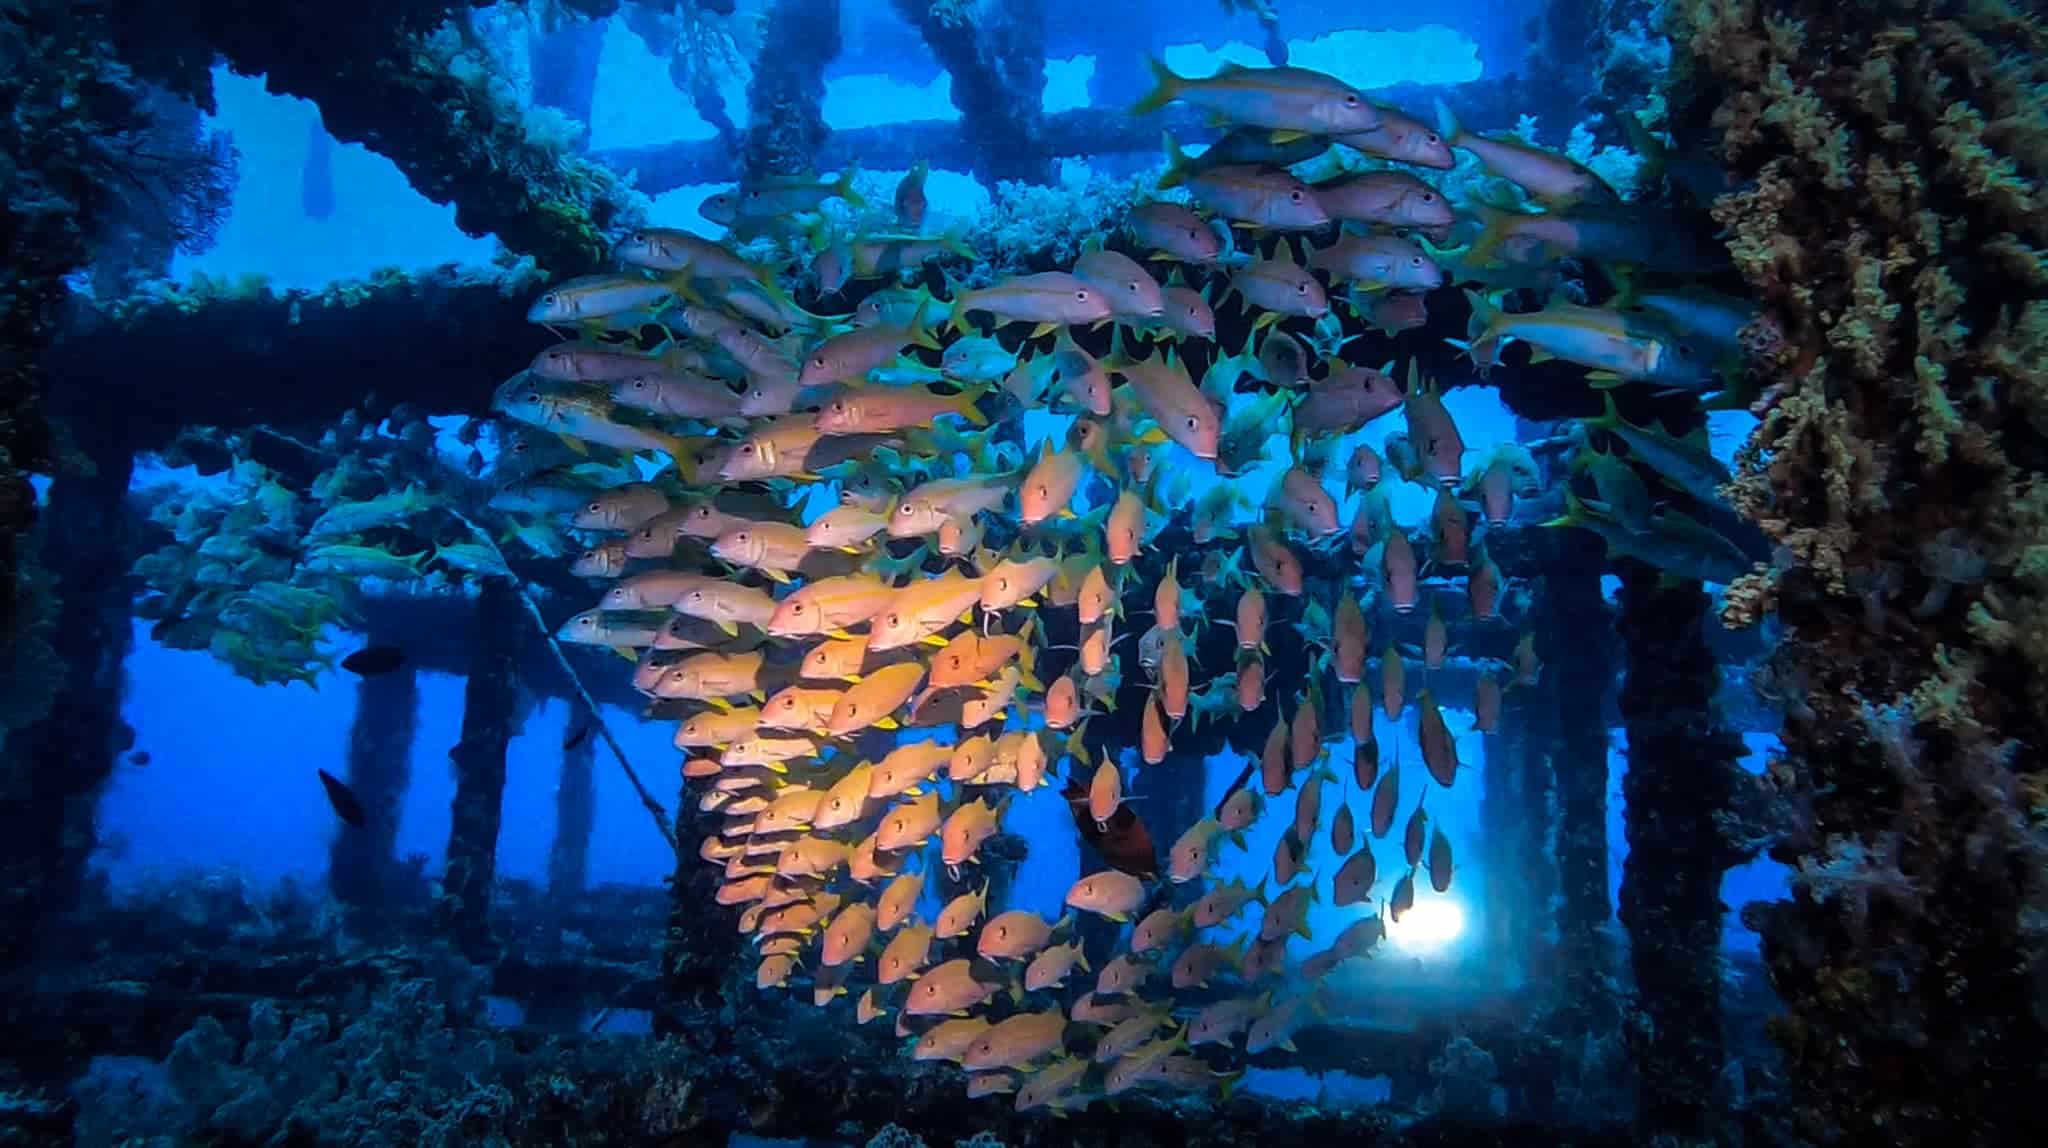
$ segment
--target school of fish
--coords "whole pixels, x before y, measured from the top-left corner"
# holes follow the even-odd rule
[[[1444,587],[1463,594],[1469,624],[1506,627],[1503,580],[1483,541],[1544,479],[1533,459],[1510,445],[1471,465],[1454,418],[1417,368],[1347,362],[1340,347],[1424,324],[1429,292],[1475,283],[1469,354],[1490,369],[1512,343],[1586,368],[1591,385],[1716,390],[1734,304],[1672,293],[1599,308],[1553,297],[1540,310],[1508,313],[1488,287],[1528,281],[1560,259],[1689,253],[1641,240],[1656,225],[1580,165],[1522,142],[1471,136],[1444,112],[1435,127],[1305,68],[1239,68],[1192,80],[1164,69],[1138,112],[1186,101],[1232,126],[1194,160],[1171,143],[1163,187],[1186,191],[1133,209],[1122,235],[1084,250],[1069,266],[968,286],[926,265],[975,259],[956,235],[926,236],[922,165],[895,195],[896,235],[801,224],[834,200],[864,207],[851,181],[776,180],[713,197],[704,214],[741,235],[808,230],[819,313],[791,301],[789,271],[681,230],[636,231],[615,252],[625,270],[555,284],[528,315],[565,336],[498,391],[496,412],[569,443],[573,456],[520,477],[516,495],[588,533],[573,570],[604,585],[592,607],[561,624],[559,640],[621,651],[652,714],[670,722],[696,802],[720,827],[690,846],[721,873],[715,898],[754,944],[760,989],[807,988],[821,1007],[847,996],[860,1023],[892,1015],[914,1058],[959,1064],[970,1096],[1013,1095],[1017,1109],[1066,1110],[1133,1089],[1228,1090],[1249,1055],[1280,1047],[1324,1010],[1317,985],[1347,961],[1368,958],[1426,881],[1442,893],[1454,879],[1450,842],[1420,802],[1401,819],[1399,754],[1383,764],[1375,722],[1415,715],[1423,769],[1438,788],[1457,781],[1457,743],[1427,682],[1456,641],[1438,606]],[[1191,722],[1272,721],[1262,754],[1212,815],[1179,833],[1159,864],[1116,862],[1075,882],[1059,920],[995,905],[974,869],[1016,794],[1061,784],[1086,837],[1126,819],[1132,771],[1160,767]],[[1695,445],[1609,414],[1573,460],[1591,495],[1567,494],[1570,520],[1659,565],[1721,574],[1742,555],[1649,486],[1705,492],[1725,477]],[[1305,594],[1303,552],[1344,554],[1356,573],[1299,611],[1320,660],[1299,696],[1266,702],[1268,603]],[[1523,190],[1532,210],[1455,206],[1408,168],[1447,170],[1456,148]],[[1112,707],[1128,672],[1148,683],[1137,745],[1086,749],[1088,721]],[[1269,878],[1250,885],[1211,876],[1264,816],[1286,819]],[[1199,570],[1172,559],[1149,587],[1133,574],[1163,521],[1183,513],[1206,553]],[[1539,666],[1529,639],[1477,685],[1477,728],[1497,723],[1503,688],[1534,682]],[[1307,961],[1288,960],[1325,888],[1334,904],[1368,907]],[[1276,434],[1291,452],[1267,506],[1249,507],[1228,479],[1261,461]],[[1411,537],[1388,513],[1387,486],[1404,480],[1435,492],[1426,537]],[[1336,145],[1382,165],[1312,187],[1288,169]],[[1337,463],[1329,444],[1399,410],[1407,431]],[[1040,407],[1074,416],[1065,440],[1025,449],[1021,414]],[[1126,925],[1116,952],[1090,960],[1074,926],[1079,913]],[[1234,628],[1235,664],[1197,665],[1192,636],[1201,624]],[[1425,619],[1419,651],[1371,635],[1381,613]],[[1235,304],[1252,334],[1234,356],[1214,347],[1217,309]],[[1349,731],[1323,729],[1323,682],[1348,690]],[[1319,883],[1303,864],[1319,839],[1345,860]],[[928,915],[926,886],[942,871],[960,892]],[[1053,617],[1079,626],[1074,648],[1056,650],[1046,636]],[[1348,778],[1327,760],[1347,732],[1356,749]],[[1382,862],[1400,875],[1383,905],[1371,904]],[[1453,256],[1436,244],[1476,223],[1479,235]],[[1192,378],[1189,350],[1204,345],[1209,369]],[[1338,507],[1364,491],[1349,525]]]

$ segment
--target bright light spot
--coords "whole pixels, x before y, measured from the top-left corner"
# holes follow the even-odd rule
[[[1466,923],[1465,912],[1459,903],[1449,900],[1427,900],[1416,903],[1396,921],[1389,917],[1387,922],[1388,942],[1407,953],[1418,955],[1437,952],[1461,935]]]

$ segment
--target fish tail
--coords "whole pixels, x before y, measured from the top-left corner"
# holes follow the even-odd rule
[[[1177,98],[1184,84],[1184,80],[1176,74],[1158,57],[1151,57],[1149,62],[1155,85],[1154,89],[1136,103],[1131,110],[1131,115],[1148,115],[1160,109]]]
[[[855,181],[859,173],[858,159],[854,159],[846,164],[839,178],[833,185],[835,193],[848,204],[856,209],[866,209],[867,199],[855,188]]]
[[[965,238],[967,228],[965,224],[958,224],[946,231],[939,241],[943,249],[961,258],[972,261],[978,258],[978,254]]]
[[[971,385],[953,399],[953,411],[976,427],[984,427],[988,425],[988,417],[979,408],[979,400],[992,389],[993,383],[983,382]]]
[[[1161,191],[1184,184],[1189,177],[1190,159],[1180,147],[1171,132],[1162,132],[1162,148],[1167,158],[1166,169],[1156,184]]]
[[[1439,134],[1447,146],[1459,147],[1464,136],[1464,130],[1456,115],[1440,97],[1435,103],[1435,108]]]
[[[951,300],[947,325],[950,330],[956,334],[968,332],[969,326],[967,318],[968,302],[968,290],[947,273],[944,278]]]

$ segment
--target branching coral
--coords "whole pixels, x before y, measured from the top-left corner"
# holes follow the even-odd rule
[[[1755,914],[1775,983],[1792,1012],[1778,1032],[1814,1102],[1813,1127],[1917,1142],[2015,1129],[2031,1120],[2048,1010],[2012,1007],[2040,990],[2043,833],[2022,795],[2041,792],[2048,720],[2048,564],[2040,560],[2048,527],[2043,246],[2048,246],[2048,26],[2005,0],[1935,0],[1870,7],[1805,0],[1686,0],[1669,8],[1680,81],[1674,89],[1673,129],[1712,140],[1743,189],[1715,203],[1737,265],[1765,303],[1777,364],[1731,495],[1787,553],[1769,596],[1786,626],[1775,677],[1805,683],[1788,719],[1781,782],[1813,821],[1776,853],[1798,870],[1794,901]]]

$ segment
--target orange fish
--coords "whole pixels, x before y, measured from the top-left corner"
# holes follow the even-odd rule
[[[1477,683],[1475,697],[1475,728],[1483,732],[1494,732],[1498,731],[1502,701],[1502,687],[1493,673],[1487,672],[1480,676]]]
[[[1262,782],[1267,796],[1278,796],[1288,788],[1289,778],[1286,757],[1288,738],[1288,726],[1285,720],[1276,714],[1275,723],[1265,743],[1261,756],[1260,770]]]
[[[1442,565],[1464,565],[1468,559],[1469,523],[1467,514],[1448,490],[1439,487],[1432,513],[1432,523],[1435,539],[1434,561]]]
[[[1425,670],[1437,670],[1442,668],[1447,652],[1448,636],[1446,626],[1433,598],[1432,606],[1425,628],[1423,649]]]
[[[1396,613],[1408,613],[1413,611],[1418,601],[1417,559],[1407,534],[1397,527],[1388,531],[1384,543],[1382,567],[1389,603]]]
[[[1334,818],[1331,830],[1331,842],[1333,850],[1341,855],[1349,853],[1355,843],[1356,831],[1352,810],[1347,801],[1340,805]]]
[[[1262,705],[1264,698],[1264,662],[1254,654],[1245,654],[1240,657],[1236,687],[1237,700],[1242,712],[1250,712]]]
[[[933,932],[930,927],[913,921],[893,938],[877,962],[877,980],[882,985],[891,985],[911,977],[923,969],[928,961]]]
[[[1159,765],[1164,761],[1170,747],[1170,739],[1157,697],[1148,694],[1143,703],[1144,711],[1141,723],[1141,756],[1146,765]]]
[[[1467,579],[1468,595],[1472,619],[1479,622],[1490,621],[1498,617],[1498,602],[1501,584],[1501,573],[1481,545],[1478,549]]]
[[[1363,679],[1369,636],[1366,619],[1356,599],[1347,586],[1337,605],[1334,622],[1334,665],[1338,681],[1347,684],[1357,683]]]
[[[1418,804],[1404,828],[1404,854],[1407,865],[1412,869],[1421,861],[1426,841],[1425,832],[1428,822],[1423,804],[1418,800]]]
[[[1237,601],[1235,626],[1239,648],[1243,650],[1257,650],[1269,653],[1264,634],[1267,616],[1264,596],[1256,587],[1246,586]]]
[[[1405,708],[1405,667],[1400,655],[1391,642],[1381,656],[1382,681],[1382,709],[1390,721],[1398,721]]]
[[[1378,780],[1373,792],[1370,814],[1371,829],[1374,837],[1384,839],[1390,831],[1395,814],[1399,792],[1399,764],[1397,760]]]
[[[1451,735],[1430,690],[1425,688],[1417,698],[1420,711],[1419,740],[1426,768],[1437,783],[1447,788],[1454,783],[1459,766],[1454,739]]]
[[[1376,864],[1368,846],[1361,849],[1341,864],[1333,879],[1333,904],[1340,907],[1369,901],[1376,878]]]

